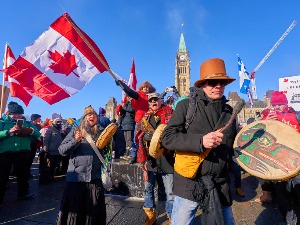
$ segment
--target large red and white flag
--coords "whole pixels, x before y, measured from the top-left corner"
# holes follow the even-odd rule
[[[41,98],[49,104],[53,104],[71,96],[81,90],[95,75],[109,70],[109,66],[105,58],[93,40],[78,27],[67,13],[65,13],[50,25],[49,29],[45,32],[29,46],[25,49],[14,63],[6,69],[6,73],[11,77],[18,81],[27,91]]]
[[[8,73],[4,73],[5,81],[8,81],[9,83],[10,89],[10,93],[12,97],[16,97],[23,101],[26,106],[28,106],[29,103],[32,98],[32,95],[23,88],[18,81],[8,75],[6,74]],[[5,52],[3,62],[3,68],[4,70],[14,63],[15,62],[15,58],[13,53],[11,49],[7,43],[5,46]]]

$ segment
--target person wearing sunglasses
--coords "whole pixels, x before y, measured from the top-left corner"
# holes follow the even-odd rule
[[[172,112],[172,108],[169,106],[164,104],[161,95],[157,93],[153,93],[148,95],[149,110],[143,115],[143,119],[138,123],[136,136],[138,137],[136,141],[137,141],[139,147],[137,152],[143,152],[143,160],[141,163],[141,168],[144,173],[144,210],[146,217],[145,223],[142,225],[151,225],[155,223],[157,218],[155,210],[156,208],[154,193],[155,183],[158,177],[161,176],[163,183],[163,187],[161,187],[158,181],[158,193],[164,187],[166,195],[166,201],[165,208],[168,219],[170,221],[173,205],[173,201],[174,197],[173,193],[174,153],[166,149],[165,148],[162,155],[156,159],[148,154],[149,152],[149,148],[154,132],[160,124],[167,124],[171,118]],[[144,126],[145,122],[146,120],[147,126]]]
[[[179,224],[193,224],[196,212],[199,207],[202,209],[201,224],[235,224],[234,218],[231,206],[232,201],[229,184],[228,171],[228,164],[233,154],[233,144],[237,131],[237,123],[233,122],[231,126],[222,133],[217,130],[228,122],[233,110],[231,106],[228,105],[224,93],[226,86],[236,80],[227,75],[224,61],[219,58],[214,58],[205,61],[200,67],[200,79],[196,81],[191,89],[195,107],[192,121],[187,127],[187,116],[192,98],[184,99],[178,102],[170,120],[162,135],[162,143],[165,148],[176,151],[177,150],[189,152],[203,153],[208,149],[212,149],[200,165],[195,178],[187,178],[174,171],[174,193],[175,195],[172,212],[172,225]],[[200,199],[198,193],[208,193]],[[210,207],[213,202],[214,208]]]

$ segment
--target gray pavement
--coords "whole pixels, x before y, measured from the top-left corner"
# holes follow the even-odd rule
[[[35,177],[30,180],[30,192],[36,195],[35,200],[29,201],[17,201],[16,197],[17,186],[15,177],[10,179],[3,205],[0,206],[0,224],[15,225],[50,225],[55,224],[56,217],[58,213],[61,197],[65,186],[65,182],[62,177],[61,180],[51,184],[42,186],[38,185],[38,172],[37,165],[33,165],[32,173]],[[247,196],[243,198],[236,196],[234,189],[232,189],[233,197],[234,201],[233,206],[233,210],[237,225],[277,225],[282,219],[275,203],[260,204],[253,200],[261,194],[261,190],[257,179],[247,174],[242,174],[242,186]],[[106,196],[107,218],[107,224],[112,225],[139,225],[143,223],[144,219],[143,208],[143,199],[139,198],[108,195]],[[164,211],[164,202],[157,202],[157,217],[158,215],[157,225],[161,224],[166,225],[167,217]],[[200,224],[201,211],[198,211],[195,224]]]

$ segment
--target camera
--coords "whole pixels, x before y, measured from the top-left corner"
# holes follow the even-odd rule
[[[16,125],[21,129],[22,128],[24,123],[24,119],[17,119],[17,121]]]

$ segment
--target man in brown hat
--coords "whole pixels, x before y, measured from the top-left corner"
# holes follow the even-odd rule
[[[209,149],[212,149],[199,167],[195,178],[188,178],[181,175],[176,170],[176,164],[180,162],[175,161],[174,184],[174,192],[175,196],[172,213],[172,224],[192,224],[198,207],[202,208],[201,224],[234,224],[234,219],[231,206],[232,202],[228,180],[228,172],[227,167],[232,155],[232,147],[236,131],[236,123],[232,125],[222,133],[217,130],[226,124],[231,116],[233,109],[226,103],[226,99],[224,95],[225,87],[235,80],[227,75],[223,59],[215,58],[205,61],[200,68],[200,78],[191,89],[191,96],[187,99],[182,100],[178,103],[170,121],[163,133],[162,138],[162,143],[164,147],[168,149],[185,151],[187,154],[192,152],[201,154]],[[187,114],[191,114],[193,115],[191,119]]]

